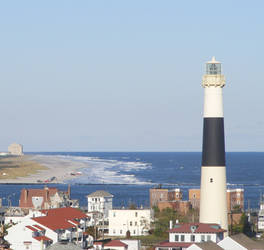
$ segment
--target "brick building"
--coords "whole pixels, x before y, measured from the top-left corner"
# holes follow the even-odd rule
[[[235,209],[240,207],[240,210],[243,211],[244,209],[244,189],[227,189],[227,209],[228,213],[235,210]],[[199,208],[200,204],[200,189],[190,189],[189,192],[189,200],[191,203],[193,208]]]
[[[229,212],[235,209],[235,208],[239,208],[239,206],[242,211],[244,210],[244,189],[228,189],[227,192],[227,208],[228,212]]]
[[[186,215],[189,211],[191,208],[191,203],[189,201],[185,201],[180,200],[176,201],[168,201],[158,202],[158,207],[160,211],[161,211],[167,208],[170,208],[178,212],[182,215]]]
[[[158,205],[158,202],[161,202],[168,201],[168,195],[169,191],[168,189],[164,189],[160,187],[158,188],[153,188],[149,190],[150,194],[150,207],[153,207]]]
[[[200,189],[189,189],[189,200],[192,206],[192,208],[199,209],[200,205]]]

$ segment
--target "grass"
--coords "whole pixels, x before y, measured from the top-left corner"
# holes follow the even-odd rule
[[[47,168],[36,162],[32,161],[31,161],[29,156],[10,156],[6,157],[0,157],[0,180],[9,179],[15,179],[19,177],[25,177],[36,173],[41,170],[45,170]]]

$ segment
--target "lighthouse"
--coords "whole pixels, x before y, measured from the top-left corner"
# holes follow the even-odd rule
[[[221,71],[221,62],[216,61],[214,57],[206,63],[206,74],[203,76],[202,85],[204,89],[204,109],[203,142],[202,156],[201,179],[200,216],[200,223],[219,223],[223,229],[228,230],[227,213],[226,184],[225,148],[224,127],[223,104],[222,91],[225,84],[225,78]]]

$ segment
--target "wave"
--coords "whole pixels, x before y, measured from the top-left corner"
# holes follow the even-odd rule
[[[54,165],[63,164],[78,166],[78,171],[82,171],[82,175],[75,178],[67,181],[67,182],[79,184],[140,184],[138,185],[152,184],[150,181],[141,179],[134,173],[147,169],[151,169],[152,167],[151,163],[148,163],[136,161],[130,161],[120,160],[106,159],[98,157],[79,156],[65,155],[41,155],[52,159],[47,159],[47,161],[51,160]]]

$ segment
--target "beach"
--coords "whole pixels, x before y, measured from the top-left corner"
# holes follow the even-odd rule
[[[58,156],[42,155],[25,155],[23,156],[16,156],[4,157],[0,159],[0,183],[28,183],[32,184],[37,183],[63,183],[67,180],[75,178],[78,174],[80,168],[85,167],[79,162],[73,165],[73,162],[65,158],[62,158]],[[87,167],[87,164],[84,166]]]

